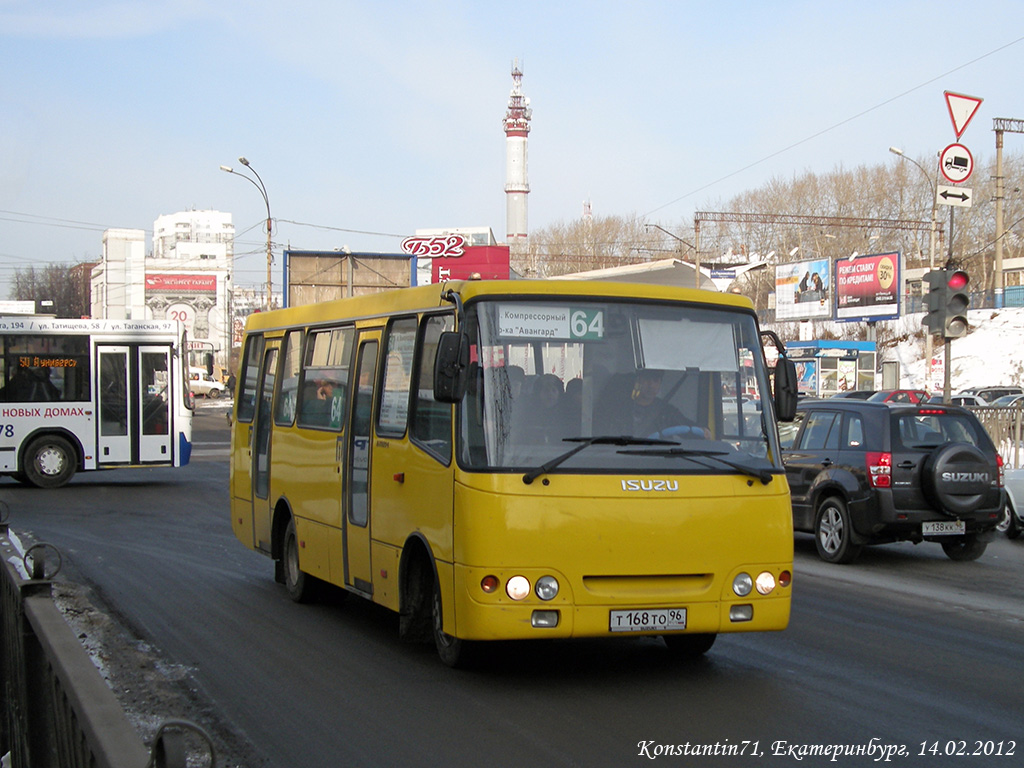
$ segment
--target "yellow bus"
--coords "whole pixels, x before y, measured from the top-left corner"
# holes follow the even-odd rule
[[[790,613],[793,540],[789,492],[780,458],[776,418],[791,420],[796,401],[795,368],[783,353],[775,367],[774,396],[755,313],[746,298],[705,291],[597,282],[525,281],[451,282],[256,314],[247,323],[233,417],[230,480],[232,526],[239,541],[276,561],[275,575],[295,601],[307,601],[325,581],[399,612],[402,638],[435,642],[442,661],[457,667],[492,640],[660,635],[670,648],[692,655],[706,652],[720,633],[785,629]]]

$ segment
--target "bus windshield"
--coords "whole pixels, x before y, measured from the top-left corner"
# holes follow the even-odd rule
[[[545,465],[562,472],[692,474],[779,473],[781,468],[766,369],[754,315],[728,308],[617,299],[590,301],[506,298],[467,303],[466,319],[472,345],[469,387],[460,407],[458,456],[461,465],[469,470],[533,472]]]

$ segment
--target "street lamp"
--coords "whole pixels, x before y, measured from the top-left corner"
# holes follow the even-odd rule
[[[251,171],[255,179],[244,173],[240,173],[225,165],[220,165],[220,170],[244,178],[256,187],[260,192],[265,203],[267,214],[266,224],[267,238],[266,244],[267,274],[265,304],[267,310],[272,309],[272,262],[273,258],[272,243],[272,220],[268,194],[260,176],[244,156],[238,158],[239,162]]]
[[[920,163],[904,154],[902,150],[891,145],[888,150],[902,159],[909,161],[919,169],[925,177],[932,191],[931,225],[930,230],[929,263],[929,271],[934,270],[936,238],[937,210],[937,203],[938,165],[936,167],[936,178],[934,183],[926,170]],[[925,331],[925,357],[926,361],[925,376],[926,386],[931,384],[933,346],[931,331]],[[925,284],[922,280],[922,297],[925,290]],[[943,361],[948,370],[949,365],[948,360]]]

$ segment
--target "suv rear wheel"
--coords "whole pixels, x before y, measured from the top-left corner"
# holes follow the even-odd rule
[[[846,505],[839,497],[827,497],[818,506],[815,517],[814,532],[816,545],[819,556],[828,563],[845,564],[853,562],[860,553],[862,546],[851,541],[852,525]]]

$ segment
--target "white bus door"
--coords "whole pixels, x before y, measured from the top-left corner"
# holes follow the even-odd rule
[[[98,367],[98,426],[97,465],[171,464],[173,460],[171,413],[171,347],[135,345],[101,345],[97,347]]]
[[[139,386],[133,389],[140,394],[141,407],[138,419],[138,463],[171,463],[173,459],[172,431],[171,416],[172,385],[171,348],[166,346],[139,346],[137,359],[139,380]]]
[[[130,350],[128,346],[102,346],[97,348],[98,356],[98,439],[96,460],[98,465],[113,464],[127,464],[131,462],[131,444],[130,415],[132,407],[132,391],[129,385],[129,369],[128,365]]]

